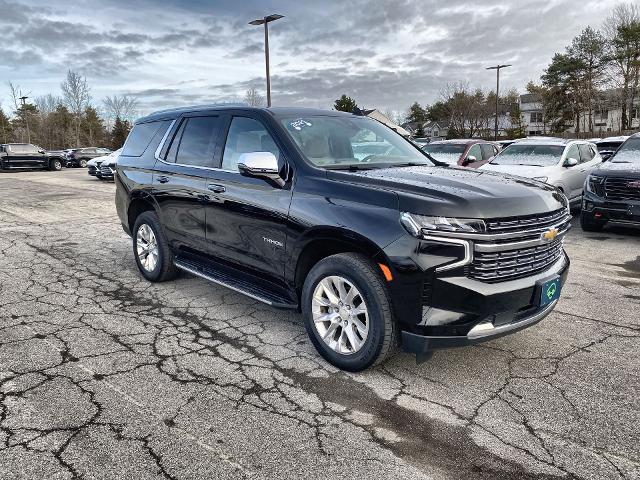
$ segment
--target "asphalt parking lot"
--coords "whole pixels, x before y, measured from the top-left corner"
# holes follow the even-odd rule
[[[58,171],[0,173],[0,478],[62,479],[67,478],[197,479],[204,478],[434,478],[471,479],[584,478],[595,479],[640,478],[640,348],[640,231],[618,229],[585,235],[576,224],[566,243],[573,265],[559,305],[550,317],[523,332],[478,346],[439,352],[429,362],[417,366],[413,357],[401,353],[382,366],[359,374],[344,374],[322,361],[308,341],[299,315],[275,310],[228,290],[187,275],[165,284],[149,284],[137,272],[129,240],[120,227],[113,202],[115,184],[90,178],[84,169]]]

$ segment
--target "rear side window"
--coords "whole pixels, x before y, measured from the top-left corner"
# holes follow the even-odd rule
[[[166,161],[185,165],[205,167],[213,167],[213,161],[220,133],[220,118],[216,116],[203,116],[201,117],[192,117],[184,119],[173,140],[167,155]]]
[[[163,121],[157,121],[139,124],[136,124],[128,136],[122,151],[122,156],[131,156],[138,157],[143,154],[162,125],[166,125],[167,122]]]
[[[489,144],[481,144],[482,154],[482,158],[483,160],[487,160],[492,157],[497,153],[496,149],[493,145]]]
[[[588,162],[592,160],[594,156],[594,152],[588,144],[580,144],[579,147],[580,155],[582,164],[583,163]]]

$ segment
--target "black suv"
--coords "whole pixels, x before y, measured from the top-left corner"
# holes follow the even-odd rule
[[[66,166],[70,167],[74,166],[83,168],[87,167],[87,162],[91,159],[107,155],[112,151],[106,148],[90,147],[86,147],[84,148],[73,149],[67,154]]]
[[[640,134],[635,134],[627,139],[615,152],[610,158],[592,170],[586,180],[583,195],[581,218],[581,225],[584,231],[597,231],[602,229],[607,222],[640,226]]]
[[[48,153],[43,149],[33,144],[15,143],[10,144],[4,144],[0,145],[0,170],[13,169],[46,169],[54,171],[60,171],[65,161],[64,156],[60,153]]]
[[[323,358],[343,369],[358,371],[383,360],[398,345],[426,360],[434,349],[472,344],[519,330],[540,321],[555,307],[570,264],[563,248],[563,237],[571,225],[567,199],[553,187],[528,179],[440,165],[403,137],[375,120],[341,112],[305,109],[205,106],[162,111],[137,121],[118,160],[116,175],[116,206],[124,230],[132,236],[135,259],[144,277],[153,282],[172,279],[179,268],[276,307],[301,310],[311,340]],[[384,152],[356,159],[353,147],[367,142],[388,143]]]

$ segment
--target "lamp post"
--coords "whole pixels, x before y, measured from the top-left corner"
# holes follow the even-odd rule
[[[268,23],[283,18],[283,15],[276,14],[272,14],[259,19],[254,20],[248,23],[251,25],[264,25],[265,47],[266,80],[267,84],[267,106],[270,107],[271,105],[271,85],[270,78],[269,55],[268,25]]]
[[[27,133],[27,143],[31,143],[30,140],[30,132],[28,120],[28,111],[24,108],[26,104],[26,100],[30,97],[26,96],[22,96],[18,98],[21,102],[21,106],[23,107],[23,111],[24,117]]]
[[[499,92],[499,83],[500,69],[512,66],[510,64],[506,64],[502,65],[498,64],[499,65],[485,68],[488,70],[496,70],[496,89],[495,112],[495,119],[494,140],[497,140],[498,136],[498,114]]]

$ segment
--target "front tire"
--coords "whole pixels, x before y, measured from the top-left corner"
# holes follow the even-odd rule
[[[174,256],[169,246],[157,216],[154,212],[146,211],[139,215],[135,222],[132,234],[134,255],[138,267],[143,276],[148,280],[152,282],[161,282],[169,280],[175,277],[177,272],[174,262]]]
[[[61,171],[62,169],[62,161],[58,159],[54,159],[50,161],[49,166],[49,170],[54,171]]]
[[[314,346],[323,358],[338,368],[349,371],[360,371],[384,361],[393,351],[397,343],[397,326],[393,316],[387,287],[383,281],[380,273],[366,257],[353,253],[344,253],[327,257],[316,264],[311,270],[305,280],[301,297],[305,328]]]
[[[592,213],[581,211],[580,218],[580,224],[583,231],[590,232],[598,232],[602,230],[605,222],[599,221],[594,218]]]

